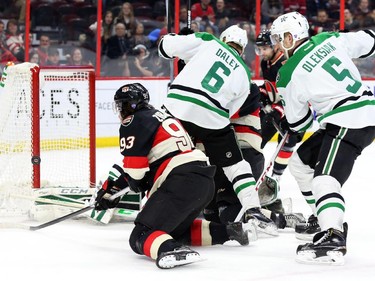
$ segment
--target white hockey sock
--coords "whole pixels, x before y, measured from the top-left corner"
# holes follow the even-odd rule
[[[318,218],[319,224],[322,230],[325,230],[329,228],[333,228],[337,229],[342,230],[343,221],[345,209],[345,204],[344,199],[341,194],[341,185],[336,179],[331,176],[326,175],[322,175],[314,178],[312,183],[312,187],[316,201],[316,207]]]
[[[294,177],[297,182],[301,192],[312,211],[312,213],[316,215],[315,204],[315,198],[312,191],[312,185],[314,170],[309,167],[309,166],[304,164],[297,153],[294,153],[290,159],[289,164],[289,169],[291,173]]]
[[[255,207],[260,207],[260,203],[257,191],[255,189],[256,182],[252,174],[250,165],[247,161],[243,160],[233,165],[223,168],[225,174],[229,180],[233,184],[233,188],[239,199],[242,205],[248,209]]]

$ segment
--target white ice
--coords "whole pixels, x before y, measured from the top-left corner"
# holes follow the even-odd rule
[[[346,204],[346,220],[349,226],[346,261],[345,266],[309,265],[295,263],[295,250],[301,242],[295,238],[292,230],[282,230],[277,238],[262,237],[247,247],[220,245],[208,247],[194,247],[205,260],[199,263],[169,270],[159,270],[149,258],[135,254],[129,247],[128,238],[133,227],[133,223],[113,223],[106,225],[99,225],[87,219],[69,220],[34,232],[20,229],[0,229],[0,281],[27,280],[49,281],[68,280],[110,281],[115,280],[171,280],[175,281],[212,280],[238,281],[245,280],[289,281],[346,280],[374,280],[375,272],[375,251],[374,236],[375,230],[374,215],[375,193],[374,174],[375,145],[371,144],[357,160],[351,176],[343,188]],[[287,170],[281,180],[281,198],[292,197],[294,211],[303,213],[307,218],[310,212],[299,191],[295,181]],[[117,147],[97,150],[98,175],[105,173],[114,161],[120,159]],[[272,155],[276,145],[272,143],[267,145],[266,159]]]

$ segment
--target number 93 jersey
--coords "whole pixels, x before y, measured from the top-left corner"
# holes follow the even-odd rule
[[[186,64],[182,71],[177,75],[169,89],[167,98],[164,104],[171,114],[181,120],[192,122],[201,127],[212,129],[219,129],[229,125],[229,118],[237,112],[248,96],[250,89],[250,74],[249,70],[241,58],[235,50],[212,35],[204,32],[185,36],[173,35],[165,35],[162,42],[159,46],[159,52],[171,58],[178,57],[186,62]]]
[[[134,179],[138,180],[143,179],[147,171],[150,182],[153,182],[164,173],[169,171],[175,167],[183,164],[195,161],[203,161],[207,162],[207,158],[204,153],[194,148],[192,141],[180,123],[176,119],[165,113],[150,107],[138,111],[124,119],[119,129],[120,135],[120,149],[121,153],[124,157],[123,162],[123,167],[125,172]]]
[[[369,30],[345,33],[333,32],[324,32],[312,37],[309,41],[301,45],[280,69],[276,84],[279,92],[288,122],[294,131],[305,131],[313,124],[313,116],[310,107],[317,112],[317,120],[323,127],[328,123],[348,128],[361,128],[375,125],[375,101],[373,93],[362,83],[361,75],[352,60],[354,58],[365,58],[374,54],[375,50],[375,34]]]

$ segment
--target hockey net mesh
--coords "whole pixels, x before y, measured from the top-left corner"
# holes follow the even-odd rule
[[[28,63],[7,67],[6,79],[0,89],[0,215],[28,213],[33,204],[36,191],[40,193],[40,189],[53,186],[88,188],[93,185],[91,176],[94,162],[90,153],[90,127],[94,121],[90,119],[90,94],[89,71],[66,69],[40,69],[39,76],[39,116],[40,140],[37,136],[36,128],[33,128],[32,115],[35,104],[32,93],[33,85],[33,69],[36,65]],[[40,156],[40,186],[35,186],[35,168],[32,162],[32,157],[35,153],[33,142],[39,142]],[[34,187],[39,187],[37,191]]]

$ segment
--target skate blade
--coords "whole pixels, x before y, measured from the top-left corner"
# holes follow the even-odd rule
[[[299,233],[295,233],[295,237],[300,240],[312,242],[313,240],[313,238],[316,233],[312,234],[305,234]]]
[[[315,252],[313,251],[302,251],[297,254],[296,261],[300,263],[306,264],[323,265],[335,265],[340,266],[345,264],[345,261],[342,253],[338,251],[328,251],[326,256],[324,256],[316,258]]]
[[[171,254],[163,257],[158,261],[157,262],[157,266],[162,269],[170,269],[176,267],[198,262],[204,261],[206,259],[201,258],[199,254],[197,253],[188,253],[183,259],[179,258],[179,260],[175,254]]]
[[[277,227],[275,224],[267,223],[262,222],[256,219],[251,219],[254,223],[256,225],[256,229],[259,233],[260,232],[273,236],[277,236],[279,235]]]
[[[253,242],[259,239],[258,238],[257,226],[254,221],[250,221],[246,223],[243,223],[243,227],[244,231],[246,231],[248,236],[249,242]]]

